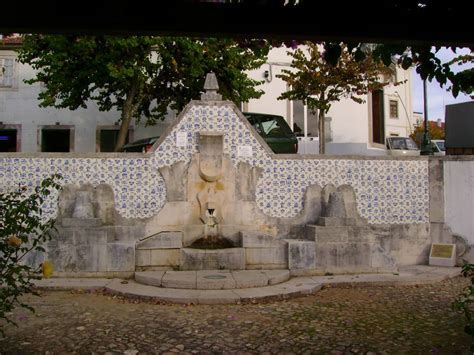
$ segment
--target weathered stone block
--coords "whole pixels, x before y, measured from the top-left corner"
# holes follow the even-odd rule
[[[288,265],[290,270],[295,269],[305,269],[307,270],[316,268],[316,243],[311,241],[299,241],[296,240],[288,242]]]
[[[98,228],[92,229],[89,228],[85,229],[74,228],[74,241],[75,245],[81,245],[85,244],[90,245],[103,245],[107,243],[107,235],[106,231]]]
[[[137,243],[137,249],[169,249],[182,248],[183,244],[182,243],[182,232],[161,232]]]
[[[324,243],[322,244],[316,243],[316,258],[317,266],[328,268],[342,268],[354,266],[362,266],[371,267],[371,244],[367,243]]]
[[[246,253],[244,248],[233,248],[210,250],[185,248],[181,249],[180,266],[182,270],[208,270],[217,269],[238,270],[245,269],[245,255]]]
[[[183,162],[178,162],[170,166],[166,166],[159,168],[160,173],[165,181],[167,193],[166,196],[168,201],[186,201],[186,195],[187,175],[186,171],[187,165]]]
[[[74,244],[74,230],[71,228],[67,228],[57,227],[57,231],[51,231],[51,239],[48,243],[48,245],[69,244]]]
[[[109,237],[109,241],[124,242],[128,242],[135,241],[144,236],[144,225],[138,225],[136,226],[114,226],[113,231]]]
[[[444,162],[440,160],[433,160],[428,161],[429,171],[429,214],[430,222],[434,222],[443,223],[445,220],[444,216],[445,208],[444,209],[445,204],[444,197],[445,199],[444,184]]]
[[[62,221],[62,226],[67,227],[96,227],[101,226],[102,222],[101,222],[100,218],[63,218]]]
[[[106,271],[135,271],[135,250],[134,246],[127,244],[121,244],[115,243],[113,244],[109,244],[106,246],[107,250],[107,266]]]
[[[148,249],[142,250],[137,249],[135,252],[136,258],[136,266],[151,266],[151,250]]]
[[[431,239],[433,243],[452,243],[453,241],[453,237],[452,233],[450,229],[446,224],[442,223],[432,223],[434,222],[430,223],[430,233]]]
[[[319,217],[317,223],[317,225],[322,226],[352,226],[356,224],[356,223],[355,219],[351,218],[330,217]]]
[[[339,191],[335,191],[330,193],[329,194],[328,202],[325,207],[323,216],[327,217],[346,218],[346,212],[343,193]]]
[[[275,265],[283,267],[281,268],[286,268],[288,264],[288,254],[286,244],[282,246],[274,248],[246,248],[245,258],[247,266],[254,265]]]
[[[105,245],[99,245],[95,244],[93,245],[80,245],[76,246],[76,271],[87,272],[94,272],[107,270],[106,269],[107,253]]]
[[[76,250],[75,246],[63,244],[53,246],[49,246],[46,252],[46,259],[52,261],[55,271],[77,271],[76,258],[77,260]]]
[[[178,266],[180,261],[180,249],[150,249],[150,266]],[[140,249],[136,252],[141,251]]]
[[[242,232],[241,230],[242,246],[245,248],[271,248],[280,247],[286,244],[286,242],[273,236],[264,234],[260,232],[248,231]]]
[[[308,226],[310,232],[314,232],[314,240],[319,247],[320,243],[336,243],[347,242],[349,239],[349,231],[348,227],[339,227],[333,226],[329,227],[315,226],[312,228]]]
[[[236,195],[237,199],[244,201],[255,201],[255,196],[256,188],[258,180],[262,174],[263,169],[257,167],[253,167],[247,163],[239,162],[237,167],[236,182]]]

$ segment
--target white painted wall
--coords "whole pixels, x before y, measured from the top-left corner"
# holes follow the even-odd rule
[[[400,68],[397,68],[397,81],[407,82],[405,84],[401,84],[397,86],[389,85],[384,88],[385,104],[385,112],[386,134],[388,136],[392,133],[398,134],[400,136],[409,136],[413,131],[413,127],[415,120],[413,116],[412,91],[412,85],[411,70],[404,70]],[[398,112],[399,116],[398,119],[390,118],[390,100],[394,100],[398,102]]]
[[[6,124],[22,124],[21,152],[38,152],[38,125],[54,125],[57,121],[62,125],[75,125],[74,152],[92,152],[96,150],[96,128],[100,125],[113,125],[119,118],[119,111],[101,112],[92,101],[86,109],[70,110],[38,107],[37,95],[41,89],[39,84],[31,85],[25,84],[23,80],[33,78],[34,72],[30,66],[17,63],[16,72],[18,76],[16,88],[10,89],[0,89],[0,121]],[[333,140],[327,147],[328,153],[337,154],[363,154],[376,155],[385,154],[385,150],[370,144],[369,124],[370,120],[370,100],[366,96],[366,103],[358,104],[348,99],[333,104],[327,116],[331,118]],[[250,77],[265,82],[259,87],[266,92],[261,98],[249,102],[244,108],[249,111],[278,114],[290,122],[290,103],[286,100],[276,100],[286,89],[286,82],[276,77],[284,69],[290,69],[291,58],[287,54],[288,48],[275,48],[270,53],[268,61],[261,68],[248,72]],[[408,135],[411,129],[407,119],[412,114],[411,85],[411,72],[398,69],[397,74],[398,81],[407,79],[407,84],[385,88],[385,102],[386,134],[396,133],[402,136]],[[155,126],[134,125],[134,139],[138,139],[161,134],[175,117],[173,112],[164,122],[160,122]],[[399,100],[399,120],[389,119],[389,102],[390,98]],[[312,145],[304,150],[311,154],[316,152],[313,148],[317,147],[317,139],[307,144]],[[13,51],[2,50],[0,56],[15,55]],[[266,70],[271,75],[266,79],[264,75]]]
[[[62,125],[74,125],[75,132],[74,145],[74,152],[96,152],[96,128],[100,125],[113,125],[120,117],[120,112],[113,110],[109,112],[101,112],[93,101],[89,103],[87,109],[79,109],[75,110],[48,108],[39,108],[37,97],[41,89],[39,82],[32,85],[24,83],[25,79],[30,79],[35,75],[32,66],[16,63],[15,71],[17,84],[12,88],[0,88],[0,121],[4,124],[21,124],[21,152],[38,152],[38,126],[45,125],[55,125],[57,121]],[[175,115],[170,115],[166,122],[161,122],[155,126],[146,127],[142,124],[133,126],[135,139],[161,134]],[[0,51],[0,56],[16,56],[14,51]]]
[[[467,240],[470,245],[474,245],[474,161],[445,161],[444,168],[444,194],[445,202],[444,206],[445,212],[445,222],[451,229],[453,233],[461,236]]]
[[[248,102],[248,112],[258,112],[281,115],[288,121],[289,119],[289,114],[287,106],[287,100],[280,100],[276,99],[287,89],[286,83],[281,79],[276,77],[276,75],[281,74],[282,69],[290,69],[291,57],[287,55],[287,48],[273,48],[270,53],[267,62],[261,68],[247,72],[249,77],[256,80],[264,80],[265,82],[258,88],[263,90],[266,93],[258,99],[253,99]],[[268,71],[270,75],[268,79],[265,79],[264,75],[265,71]]]
[[[332,118],[331,122],[333,138],[332,142],[327,145],[327,151],[339,154],[364,154],[375,155],[386,154],[385,149],[380,147],[373,147],[370,143],[370,115],[371,105],[369,95],[365,95],[365,103],[359,104],[349,99],[344,99],[333,104],[327,115]],[[291,69],[291,57],[286,54],[290,49],[284,48],[276,48],[271,50],[267,63],[258,69],[248,72],[250,78],[266,81],[259,87],[266,92],[259,100],[250,100],[246,108],[248,111],[269,113],[281,115],[290,123],[289,101],[276,99],[287,89],[284,81],[275,77],[284,69]],[[412,129],[412,103],[411,70],[403,70],[397,67],[397,81],[406,81],[406,83],[396,86],[388,86],[384,88],[384,101],[386,135],[395,134],[402,136],[408,136]],[[398,100],[399,119],[390,119],[390,100]],[[264,74],[268,70],[271,74],[270,78],[266,80]]]

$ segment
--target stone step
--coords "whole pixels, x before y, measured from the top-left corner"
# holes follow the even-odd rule
[[[128,281],[123,281],[119,279],[114,279],[104,287],[108,293],[139,299],[150,299],[156,301],[191,304],[229,304],[252,303],[257,301],[283,299],[305,295],[312,294],[318,291],[322,288],[322,284],[309,277],[298,277],[279,284],[261,287],[212,290],[207,290],[157,287],[140,284],[132,280]]]
[[[239,289],[261,287],[278,284],[290,280],[290,270],[284,270],[200,270],[198,271],[149,271],[135,272],[135,281],[140,284],[154,286],[163,288],[184,289],[209,290]]]
[[[327,226],[311,225],[309,224],[305,226],[305,239],[313,241],[322,243],[335,242],[347,242],[349,238],[349,226]]]

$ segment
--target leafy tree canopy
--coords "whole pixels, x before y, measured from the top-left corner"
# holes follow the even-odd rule
[[[46,88],[39,93],[40,106],[73,109],[86,108],[90,101],[96,102],[100,110],[108,111],[114,108],[121,112],[121,127],[116,151],[123,146],[128,129],[132,119],[138,120],[145,118],[147,124],[154,124],[157,120],[164,119],[169,109],[180,110],[192,99],[197,99],[201,93],[206,73],[211,71],[215,72],[220,84],[220,93],[227,99],[238,102],[260,97],[263,92],[255,87],[261,82],[247,78],[244,71],[258,68],[265,62],[270,46],[266,40],[242,40],[238,42],[231,39],[215,38],[200,39],[139,36],[91,36],[45,35],[34,34],[23,36],[23,44],[19,51],[19,61],[31,65],[36,71],[36,76],[26,82],[31,83],[43,82]]]
[[[439,127],[435,121],[428,121],[428,131],[430,139],[435,139],[444,140],[445,138],[445,130],[443,126]],[[413,132],[410,136],[417,144],[420,148],[422,146],[423,140],[424,128],[424,124],[417,126]]]
[[[444,62],[436,56],[441,47],[434,47],[427,45],[412,46],[385,44],[376,45],[376,47],[372,53],[373,59],[381,61],[387,65],[391,64],[394,57],[404,70],[413,67],[423,80],[430,81],[435,80],[439,83],[441,87],[446,86],[447,90],[451,91],[453,96],[457,97],[460,91],[474,98],[474,68],[470,68],[456,72],[454,69],[456,64],[460,65],[465,64],[474,64],[474,51],[469,55],[461,55],[450,61]],[[346,46],[355,59],[359,61],[365,58],[363,50],[364,44],[360,43],[349,43],[345,44],[329,42],[325,44],[325,57],[330,64],[335,65],[339,59],[342,45]],[[452,51],[456,53],[457,47],[451,47]]]
[[[337,59],[333,64],[327,57],[328,52],[323,50],[323,46],[310,42],[306,42],[306,49],[300,48],[293,52],[287,52],[292,58],[291,70],[282,70],[282,74],[276,76],[286,81],[290,89],[281,95],[278,99],[300,100],[314,111],[319,110],[320,153],[324,154],[324,116],[329,110],[332,104],[344,98],[349,98],[358,103],[364,102],[363,96],[371,90],[376,90],[388,84],[393,73],[393,69],[374,59],[370,55],[372,48],[368,46],[363,47],[362,57],[356,60],[347,46],[339,45],[340,53],[337,54]]]
[[[281,78],[289,84],[291,89],[281,95],[280,99],[302,100],[311,110],[319,109],[327,113],[333,102],[339,101],[344,97],[349,98],[358,103],[365,102],[361,96],[366,94],[370,90],[375,90],[381,88],[389,83],[388,78],[394,73],[392,69],[375,60],[370,56],[365,55],[364,60],[356,61],[345,46],[340,47],[341,52],[335,65],[331,64],[325,57],[326,52],[317,44],[310,42],[306,42],[307,52],[301,49],[288,53],[292,58],[292,70],[282,70],[282,74],[276,76]]]

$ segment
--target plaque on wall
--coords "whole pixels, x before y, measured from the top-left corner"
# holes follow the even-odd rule
[[[445,266],[454,267],[456,264],[456,244],[434,243],[431,246],[429,261],[429,265],[438,266]]]
[[[252,146],[243,145],[241,146],[237,146],[237,156],[240,157],[252,157],[253,153],[253,151]]]
[[[186,147],[187,145],[187,132],[177,132],[176,135],[176,146],[179,147]]]

